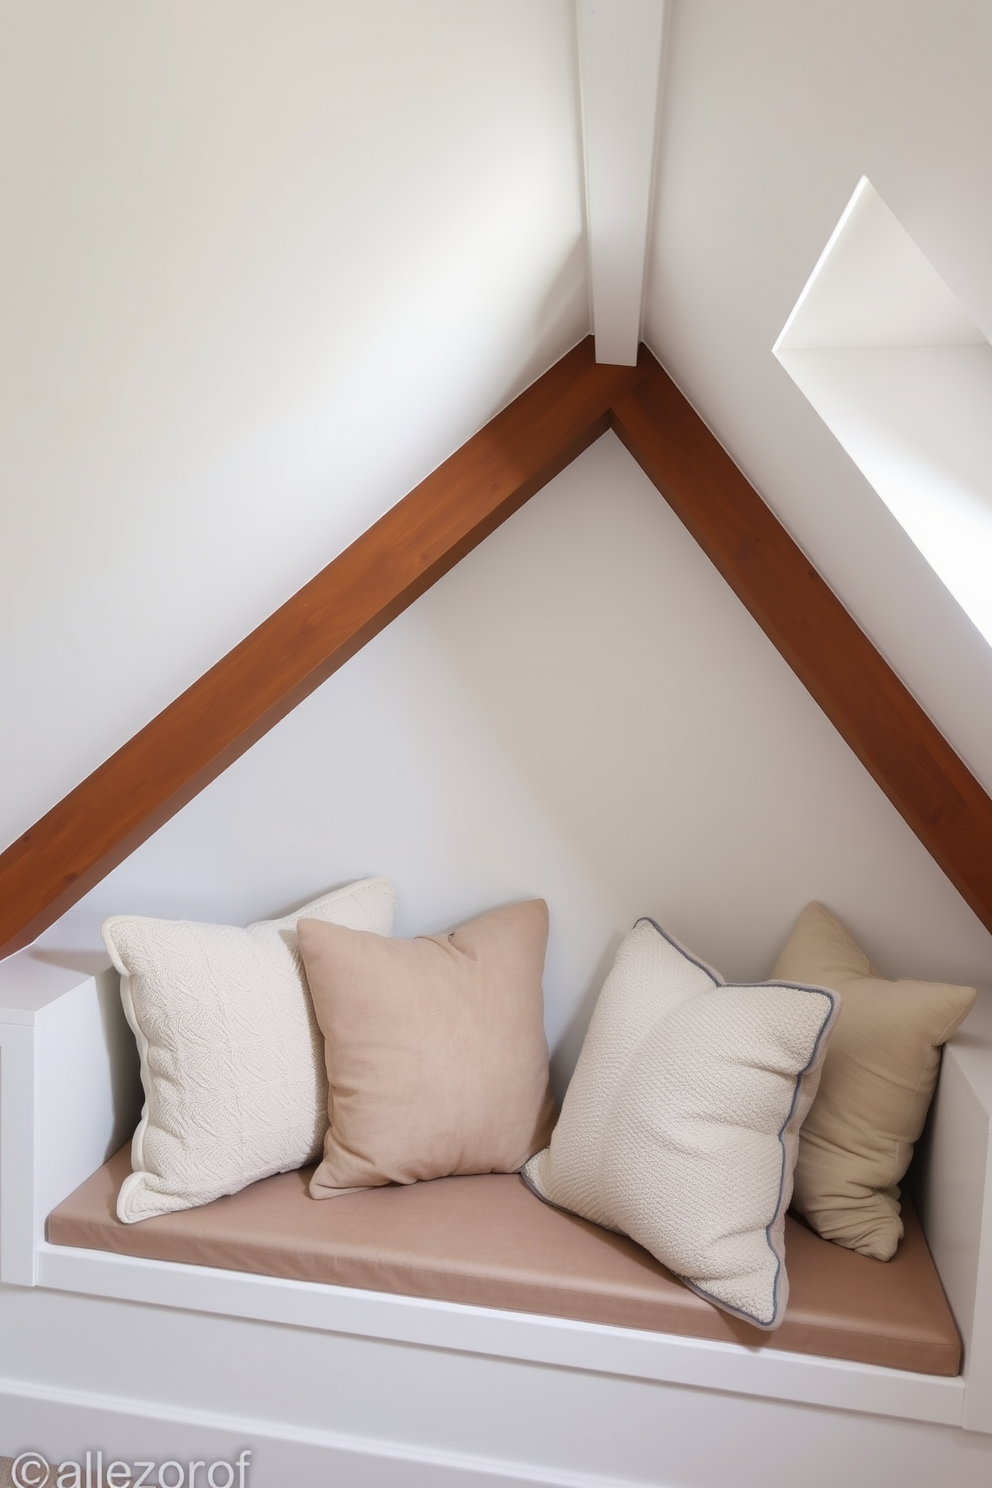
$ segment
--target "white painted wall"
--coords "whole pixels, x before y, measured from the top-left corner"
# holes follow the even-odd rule
[[[43,3],[6,12],[0,57],[0,140],[12,232],[3,234],[3,501],[0,773],[5,837],[24,828],[587,329],[574,14],[567,0],[435,0],[148,5]],[[240,918],[269,913],[357,872],[388,871],[400,882],[404,930],[441,925],[517,893],[546,893],[556,919],[549,980],[551,1030],[567,1067],[604,956],[634,915],[649,909],[731,975],[761,976],[805,897],[827,897],[892,971],[985,976],[989,941],[654,495],[608,442],[519,516],[89,897],[96,908]],[[985,11],[956,2],[954,38],[927,6],[910,4],[894,37],[886,4],[836,7],[684,0],[674,7],[649,337],[971,763],[992,773],[992,665],[988,650],[771,357],[771,346],[853,184],[866,169],[979,324],[992,324],[992,289],[973,243],[992,223],[970,196],[988,103],[979,62]]]
[[[0,12],[0,687],[0,845],[20,833],[589,330],[573,0],[210,0],[35,1]]]
[[[992,790],[992,650],[772,355],[771,349],[858,180],[865,174],[981,331],[992,333],[992,199],[988,161],[992,100],[987,78],[992,50],[992,10],[984,0],[840,0],[828,6],[803,0],[674,0],[667,34],[655,224],[645,311],[646,338],[729,450],[977,775]]]
[[[132,5],[123,0],[35,0],[0,15],[0,504],[0,842],[20,832],[588,329],[573,12],[570,0],[211,0]],[[370,870],[397,878],[403,932],[440,927],[508,897],[544,893],[553,912],[547,995],[560,1086],[614,943],[636,914],[650,911],[730,976],[764,976],[800,905],[817,894],[840,912],[886,972],[987,980],[990,940],[616,442],[607,437],[89,895],[89,908],[248,920]],[[980,325],[992,326],[991,231],[986,184],[988,13],[982,4],[675,0],[648,338],[973,765],[992,782],[992,674],[985,647],[772,359],[770,348],[854,182],[866,170]],[[5,1290],[0,1297],[4,1449],[43,1429],[60,1391],[81,1414],[66,1449],[99,1439],[86,1388],[156,1398],[151,1414],[197,1408],[196,1334],[213,1379],[244,1349],[236,1331],[176,1314]],[[726,1480],[726,1455],[759,1473],[761,1445],[791,1410],[794,1461],[834,1482],[838,1441],[863,1443],[863,1421],[841,1434],[837,1417],[723,1398],[733,1429],[680,1395],[668,1408],[679,1434],[672,1474],[709,1488]],[[638,1411],[618,1415],[611,1389],[595,1403],[574,1374],[571,1458],[589,1471],[655,1476],[659,1392],[638,1392]],[[449,1439],[449,1391],[467,1379],[478,1400],[535,1400],[533,1371],[516,1383],[412,1359],[392,1397],[410,1388],[427,1443]],[[913,1451],[928,1484],[966,1446],[946,1432],[922,1433]],[[332,1420],[382,1377],[372,1348]],[[17,1394],[38,1379],[53,1395],[27,1411]],[[138,1381],[124,1364],[137,1330],[146,1341]],[[156,1451],[144,1419],[133,1418],[134,1451]],[[313,1355],[332,1375],[336,1344]]]
[[[335,883],[369,873],[389,873],[399,889],[398,934],[440,929],[507,899],[540,894],[550,901],[552,933],[546,989],[549,1030],[560,1084],[572,1067],[592,1001],[620,936],[639,914],[651,914],[731,978],[765,977],[804,902],[820,896],[844,917],[879,966],[893,974],[988,980],[992,937],[982,928],[615,437],[605,436],[85,898],[80,908],[243,921],[275,913]]]

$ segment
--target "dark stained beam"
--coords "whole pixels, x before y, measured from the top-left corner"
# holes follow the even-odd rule
[[[595,365],[590,338],[566,356],[0,856],[0,956],[31,941],[609,427],[616,432],[975,913],[992,931],[992,802],[655,360],[642,346],[637,369]]]
[[[613,405],[614,430],[831,721],[978,917],[992,931],[992,801],[660,366],[652,358],[649,376]]]
[[[587,338],[539,379],[295,595],[0,855],[0,957],[28,944],[534,494],[609,427],[611,402],[635,385],[644,370],[595,364],[592,338]]]

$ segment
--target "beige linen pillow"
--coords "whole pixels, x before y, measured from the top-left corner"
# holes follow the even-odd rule
[[[395,917],[395,892],[389,879],[374,877],[322,896],[291,915],[242,928],[131,916],[110,917],[101,928],[107,949],[121,977],[121,1001],[138,1045],[145,1102],[132,1143],[132,1172],[121,1187],[117,1216],[126,1223],[202,1204],[272,1174],[301,1166],[319,1153],[327,1118],[322,1041],[313,1014],[294,930],[300,913],[388,937]]]
[[[542,977],[548,932],[548,912],[544,901],[530,901],[498,910],[445,935],[390,941],[306,919],[298,924],[299,939],[319,1024],[325,1039],[329,1121],[322,1161],[311,1182],[311,1195],[321,1199],[359,1188],[460,1174],[515,1171],[548,1140],[553,1114],[543,1020]]]
[[[841,923],[821,905],[813,902],[804,910],[775,967],[774,977],[816,982],[840,994],[841,1009],[824,1064],[819,1091],[802,1130],[793,1203],[822,1237],[880,1260],[891,1259],[903,1234],[898,1188],[924,1124],[937,1079],[941,1045],[954,1033],[973,1005],[977,993],[972,988],[911,980],[892,982],[881,977]]]
[[[785,984],[730,985],[645,918],[625,937],[600,996],[549,1147],[526,1164],[524,1178],[544,1200],[634,1238],[704,1298],[765,1330],[780,1326],[788,1297],[783,1232],[801,1123],[812,1100],[837,1000],[827,989]]]

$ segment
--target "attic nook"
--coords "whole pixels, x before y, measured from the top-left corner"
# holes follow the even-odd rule
[[[711,414],[696,363],[680,349],[677,307],[661,334],[644,277],[679,260],[678,164],[669,142],[693,137],[693,90],[679,85],[679,68],[713,44],[705,6],[673,6],[665,37],[666,100],[656,137],[661,6],[632,4],[612,30],[608,11],[584,4],[578,12],[585,187],[594,339],[581,326],[334,559],[24,832],[0,859],[0,1451],[15,1455],[29,1440],[55,1458],[101,1442],[125,1459],[233,1458],[249,1442],[255,1482],[767,1484],[985,1482],[992,1438],[992,1313],[989,1310],[990,1027],[986,994],[950,1046],[915,1179],[906,1245],[882,1281],[839,1296],[863,1258],[828,1247],[827,1273],[802,1270],[816,1240],[796,1225],[790,1241],[798,1313],[788,1332],[757,1339],[673,1284],[645,1272],[635,1250],[542,1206],[515,1230],[514,1205],[528,1200],[514,1177],[483,1179],[476,1229],[458,1228],[449,1183],[383,1191],[385,1227],[376,1231],[372,1209],[305,1203],[298,1174],[287,1174],[203,1210],[132,1225],[124,1246],[107,1212],[138,1102],[133,1048],[95,931],[113,909],[240,922],[301,900],[300,888],[386,867],[399,880],[407,918],[399,933],[442,927],[485,906],[546,891],[553,906],[546,994],[560,1092],[618,936],[633,918],[656,905],[734,977],[767,976],[771,944],[806,897],[838,897],[869,938],[875,916],[886,929],[872,956],[914,974],[977,980],[992,920],[990,773],[963,720],[885,628],[899,608],[868,610],[825,540],[798,545],[779,488],[739,441],[715,376]],[[337,1236],[318,1275],[285,1266],[287,1214],[298,1238],[320,1208],[351,1233]],[[942,596],[922,590],[941,638],[959,623]],[[571,25],[571,8],[548,6],[540,24]],[[740,7],[717,18],[741,47]],[[712,87],[728,86],[721,52],[710,56]],[[810,269],[797,252],[787,301]],[[946,1294],[950,1331],[932,1326]],[[790,43],[807,50],[809,17]]]

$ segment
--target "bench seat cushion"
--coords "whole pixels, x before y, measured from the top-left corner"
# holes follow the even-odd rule
[[[541,1203],[515,1174],[485,1174],[367,1190],[321,1204],[307,1193],[312,1169],[276,1175],[201,1207],[125,1225],[116,1218],[117,1193],[131,1166],[125,1147],[66,1199],[48,1218],[48,1240],[55,1244],[557,1317],[836,1358],[945,1376],[958,1373],[961,1344],[919,1225],[909,1205],[904,1206],[905,1238],[894,1260],[884,1264],[823,1240],[789,1217],[785,1246],[792,1293],[783,1324],[773,1337],[722,1312],[689,1290],[636,1243]]]

